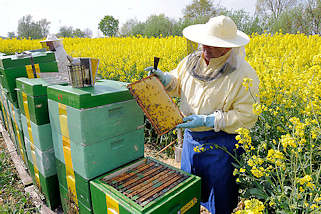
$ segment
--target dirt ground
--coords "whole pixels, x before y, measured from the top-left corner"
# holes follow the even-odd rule
[[[176,162],[175,159],[171,158],[169,158],[166,154],[162,153],[159,154],[159,153],[154,150],[147,144],[144,145],[145,149],[145,156],[148,156],[160,161],[161,161],[171,166],[173,166],[180,169],[180,162]],[[209,214],[211,213],[207,211],[207,209],[201,206],[201,214]]]

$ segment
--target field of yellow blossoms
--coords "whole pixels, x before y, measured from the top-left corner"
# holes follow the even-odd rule
[[[253,105],[253,111],[260,116],[255,127],[251,130],[239,129],[237,138],[238,142],[237,147],[245,150],[241,158],[236,159],[235,163],[237,168],[234,172],[241,187],[242,197],[245,199],[243,209],[236,212],[237,214],[244,213],[321,213],[321,207],[321,50],[321,39],[320,35],[307,36],[303,34],[286,34],[278,33],[274,35],[267,34],[251,36],[251,42],[246,46],[247,60],[258,73],[260,80],[260,95],[261,103]],[[152,38],[136,37],[128,37],[126,38],[99,38],[95,39],[67,38],[63,39],[64,46],[68,54],[77,57],[94,57],[100,59],[99,73],[105,78],[122,81],[131,82],[138,80],[147,75],[143,68],[153,65],[153,56],[161,57],[159,68],[165,72],[175,68],[178,62],[187,54],[186,41],[181,37]],[[6,40],[0,39],[0,52],[12,53],[41,48],[39,40]],[[251,79],[246,79],[243,86],[251,91]],[[168,136],[167,143],[171,140]]]

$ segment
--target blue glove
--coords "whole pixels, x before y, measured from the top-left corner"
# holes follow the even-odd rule
[[[214,128],[214,124],[215,118],[214,114],[210,114],[212,115],[191,115],[183,118],[184,123],[179,124],[175,127],[180,128],[195,128],[205,126],[210,128]]]
[[[149,71],[149,75],[154,74],[156,75],[161,82],[165,87],[170,83],[171,79],[171,75],[158,69],[156,70],[155,70],[152,65],[151,67],[148,67],[143,70],[148,71]]]

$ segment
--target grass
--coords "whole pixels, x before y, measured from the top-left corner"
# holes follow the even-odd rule
[[[24,187],[18,175],[14,165],[10,158],[10,154],[7,152],[5,144],[1,135],[0,138],[0,214],[9,213],[9,214],[30,213],[39,213],[38,209],[32,204],[32,200],[29,194],[24,191]]]

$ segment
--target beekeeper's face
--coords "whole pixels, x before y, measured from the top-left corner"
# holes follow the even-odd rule
[[[47,46],[48,46],[50,51],[55,51],[54,42],[52,41],[48,42],[47,41]]]
[[[47,49],[49,51],[55,51],[56,50],[54,45],[54,41],[46,41],[48,42],[43,42],[42,45],[42,47]]]
[[[230,48],[216,47],[204,45],[202,45],[202,50],[204,54],[204,58],[208,61],[210,61],[211,58],[216,58],[220,57],[224,55],[230,50],[232,49]]]

